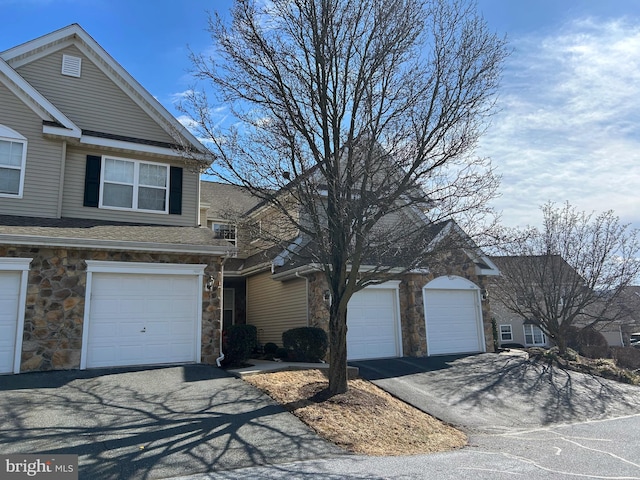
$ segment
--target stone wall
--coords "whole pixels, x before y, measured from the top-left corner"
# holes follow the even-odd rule
[[[205,289],[206,278],[211,275],[217,278],[220,270],[218,257],[199,255],[187,255],[135,252],[117,252],[94,250],[0,245],[0,257],[12,257],[33,258],[30,267],[27,292],[20,372],[79,368],[81,355],[86,283],[86,260],[163,263],[207,264],[203,283],[202,328],[202,351],[201,362],[213,365],[219,354],[220,289],[214,289],[210,292]]]
[[[407,274],[402,276],[399,291],[403,355],[418,357],[427,355],[426,330],[423,294],[423,287],[430,281],[440,276],[447,275],[456,275],[470,280],[482,290],[486,289],[486,277],[475,275],[475,264],[462,252],[449,253],[440,257],[429,274]],[[323,273],[317,273],[309,276],[309,326],[324,328],[328,332],[329,314],[324,294],[328,287]],[[481,304],[486,348],[487,352],[494,352],[493,335],[489,302],[483,300]]]

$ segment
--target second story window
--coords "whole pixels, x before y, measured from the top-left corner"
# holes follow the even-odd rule
[[[104,157],[102,164],[100,207],[107,208],[137,210],[168,213],[168,199],[169,169],[167,165],[118,158]]]
[[[230,242],[234,245],[236,245],[236,229],[235,225],[228,224],[212,223],[212,229],[214,233],[214,237],[217,239],[222,239],[226,240]]]
[[[0,124],[0,196],[11,197],[22,197],[26,156],[27,144],[26,138],[9,128]]]

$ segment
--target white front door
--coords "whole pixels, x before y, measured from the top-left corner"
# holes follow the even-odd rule
[[[22,273],[19,271],[0,271],[0,373],[12,373],[14,370],[14,364],[16,344],[16,337],[18,325],[18,318],[21,278]]]
[[[91,283],[91,295],[86,352],[86,367],[126,366],[192,362],[197,362],[197,332],[201,310],[198,294],[200,287],[197,275],[146,274],[125,273],[93,273]]]
[[[367,288],[354,294],[348,304],[347,323],[348,330],[347,335],[347,344],[348,360],[397,357],[401,355],[399,338],[397,289],[389,288]]]

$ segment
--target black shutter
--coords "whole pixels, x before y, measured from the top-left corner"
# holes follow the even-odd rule
[[[101,174],[101,156],[95,156],[87,155],[86,162],[84,197],[84,201],[83,205],[89,207],[99,207],[100,176]]]
[[[170,169],[169,203],[169,214],[181,215],[182,211],[182,193],[183,171],[182,167],[177,167],[171,166]]]

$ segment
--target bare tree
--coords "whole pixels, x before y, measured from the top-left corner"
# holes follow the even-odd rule
[[[295,227],[300,239],[291,253],[310,256],[326,275],[332,299],[330,310],[330,393],[341,393],[347,390],[346,357],[347,304],[353,293],[369,284],[382,281],[384,274],[423,266],[432,245],[433,224],[446,219],[482,218],[489,210],[486,202],[495,195],[498,182],[488,159],[474,157],[473,151],[491,113],[506,51],[504,40],[489,32],[473,5],[461,0],[237,0],[234,5],[230,25],[217,15],[208,19],[214,46],[213,55],[192,55],[196,78],[207,81],[213,102],[204,91],[194,91],[185,104],[215,159],[211,173],[223,181],[246,187]],[[213,113],[216,106],[229,107],[231,115],[224,123]],[[288,228],[286,236],[278,240],[286,247],[292,241]]]
[[[561,354],[565,354],[569,337],[578,328],[603,326],[607,323],[620,319],[626,313],[620,307],[619,297],[627,287],[635,281],[640,271],[640,253],[637,230],[630,229],[628,225],[621,224],[612,211],[599,214],[580,212],[568,204],[558,207],[551,202],[542,207],[543,227],[509,230],[505,236],[501,254],[507,255],[495,260],[503,275],[496,280],[491,297],[502,303],[507,309],[537,326],[549,336],[558,347]]]

